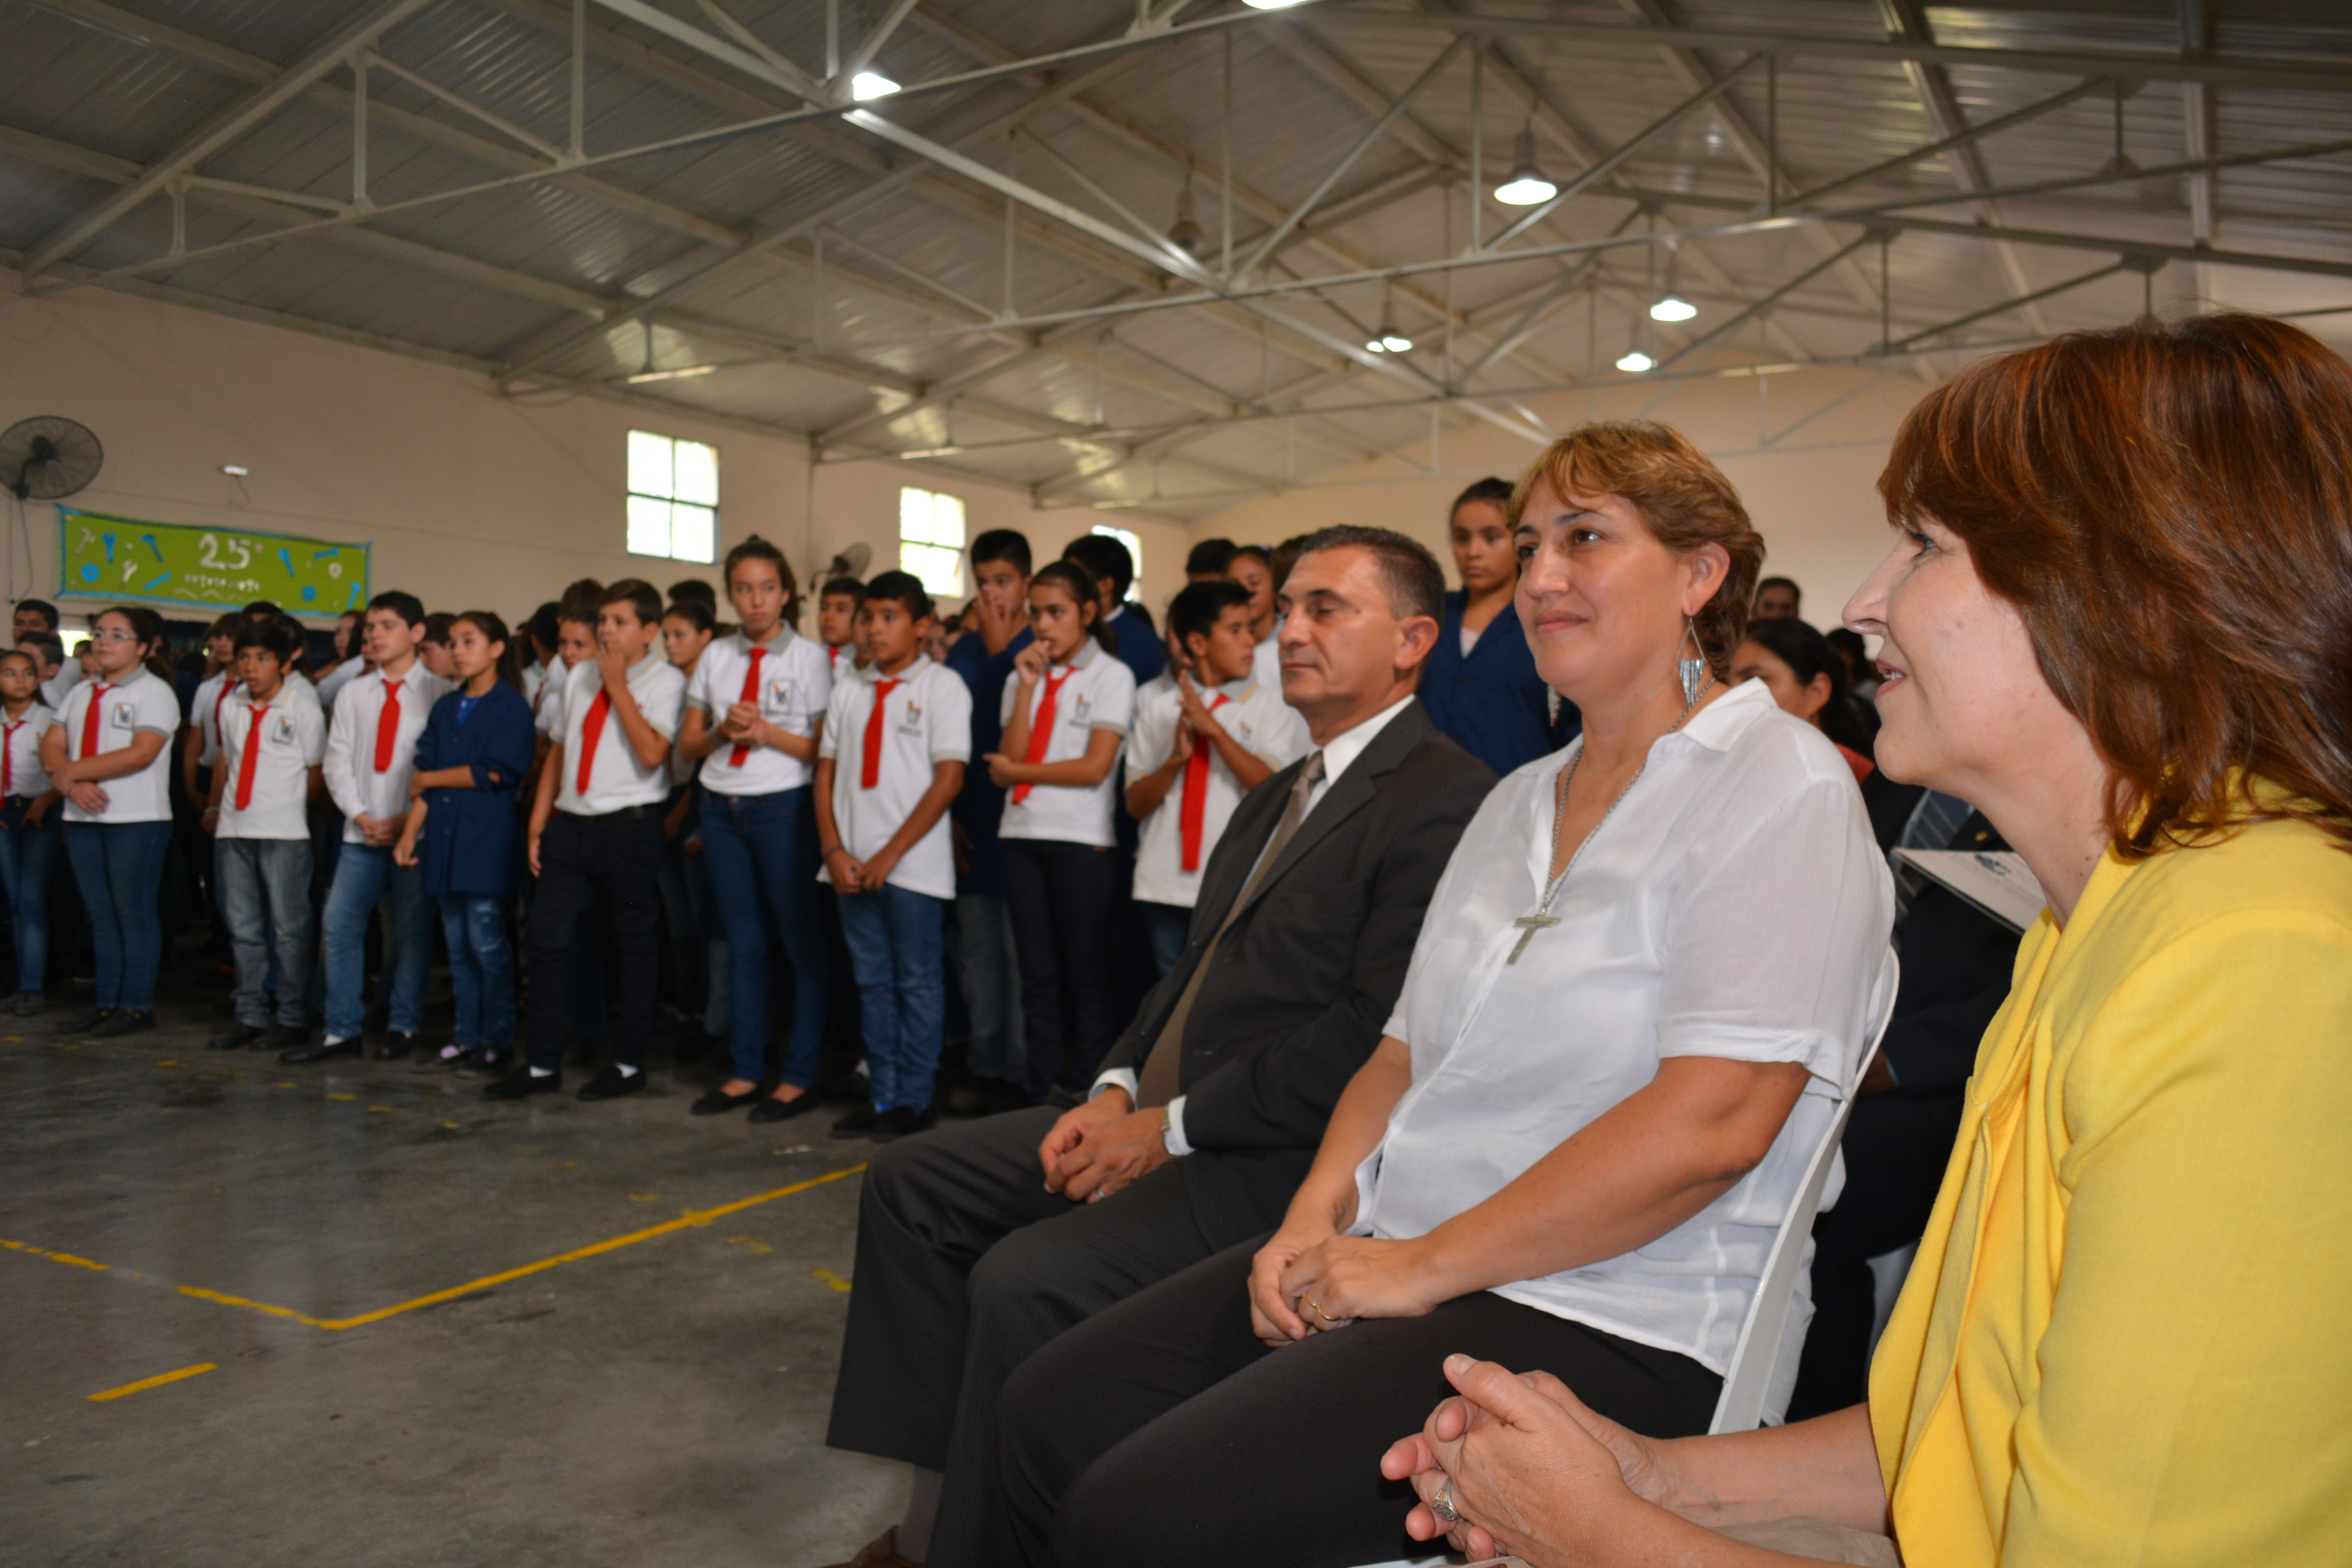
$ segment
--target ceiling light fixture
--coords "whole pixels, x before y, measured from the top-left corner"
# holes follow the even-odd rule
[[[242,478],[249,476],[250,470],[247,466],[240,464],[226,464],[221,466],[220,471],[226,476]]]
[[[1639,348],[1633,348],[1615,362],[1616,368],[1631,374],[1641,374],[1654,368],[1654,361]]]
[[[1648,313],[1653,320],[1666,322],[1679,322],[1692,320],[1697,313],[1697,307],[1679,296],[1676,282],[1677,260],[1673,242],[1668,241],[1666,281],[1664,291],[1650,305]]]
[[[856,73],[851,80],[851,98],[856,101],[864,101],[887,96],[899,91],[901,84],[875,71],[864,70]]]
[[[1301,0],[1243,0],[1247,8],[1260,10],[1276,10],[1284,9],[1301,3]]]
[[[1198,258],[1207,246],[1207,236],[1197,220],[1193,201],[1192,171],[1188,168],[1178,197],[1175,222],[1167,235],[1171,244],[1189,257]]]
[[[1392,295],[1384,303],[1381,325],[1365,344],[1367,351],[1374,353],[1403,353],[1411,352],[1414,346],[1413,340],[1401,330],[1396,323]]]
[[[626,384],[633,385],[699,376],[713,373],[720,367],[715,363],[673,369],[644,372],[625,377]]]
[[[1494,199],[1502,204],[1516,206],[1533,206],[1550,200],[1558,194],[1558,186],[1542,173],[1535,162],[1532,125],[1520,132],[1517,143],[1514,169],[1510,176],[1494,190]]]

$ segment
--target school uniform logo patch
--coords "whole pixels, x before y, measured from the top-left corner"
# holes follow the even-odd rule
[[[1089,700],[1083,695],[1077,697],[1072,704],[1069,710],[1068,722],[1076,727],[1084,728],[1089,724],[1091,714],[1091,705]]]
[[[135,728],[135,706],[128,701],[118,701],[110,705],[109,722],[110,727],[127,731]]]
[[[923,728],[924,709],[910,698],[906,704],[899,726],[900,732],[911,735],[919,733]]]
[[[271,726],[269,737],[274,742],[283,745],[291,745],[295,740],[295,729],[290,717],[281,714],[275,719]]]

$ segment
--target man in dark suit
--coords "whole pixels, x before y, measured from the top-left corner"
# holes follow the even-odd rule
[[[1964,1093],[1983,1035],[2008,994],[2021,935],[1947,889],[1897,865],[1905,897],[1896,933],[1903,971],[1894,1013],[1842,1141],[1846,1174],[1842,1194],[1815,1222],[1810,1287],[1814,1308],[1787,1418],[1794,1421],[1849,1407],[1866,1399],[1870,1336],[1875,1315],[1875,1278],[1867,1260],[1916,1243],[1923,1233],[1958,1135]],[[1906,847],[1995,852],[2008,849],[1988,820],[1952,797],[1921,793],[1925,796],[1900,835]]]
[[[917,1481],[906,1521],[859,1553],[857,1568],[982,1563],[1005,1538],[996,1458],[996,1393],[1011,1371],[1060,1331],[1118,1300],[1276,1224],[1311,1163],[1336,1098],[1375,1046],[1399,991],[1428,900],[1459,837],[1495,781],[1491,771],[1435,731],[1413,690],[1436,636],[1444,578],[1426,549],[1390,531],[1334,527],[1310,538],[1284,589],[1283,694],[1307,721],[1316,750],[1245,796],[1208,861],[1182,958],[1151,992],[1108,1058],[1092,1100],[1063,1113],[1045,1107],[898,1141],[875,1159],[862,1198],[856,1279],[827,1443],[913,1464]]]

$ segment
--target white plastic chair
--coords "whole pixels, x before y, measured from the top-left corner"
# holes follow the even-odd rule
[[[1777,1234],[1736,1346],[1709,1429],[1710,1434],[1749,1431],[1763,1424],[1768,1409],[1776,1420],[1784,1412],[1796,1378],[1804,1336],[1787,1332],[1794,1289],[1825,1184],[1864,1078],[1875,1057],[1891,1016],[1899,981],[1899,960],[1891,947],[1886,953],[1872,995],[1869,1042],[1833,1119],[1812,1154],[1799,1191]]]
[[[1804,1336],[1786,1333],[1795,1285],[1826,1183],[1860,1087],[1887,1029],[1899,984],[1899,958],[1890,947],[1872,992],[1868,1044],[1832,1121],[1814,1151],[1799,1190],[1779,1230],[1739,1335],[1709,1429],[1710,1434],[1752,1430],[1762,1424],[1768,1404],[1776,1416],[1785,1411],[1796,1378]],[[1444,1552],[1370,1565],[1367,1568],[1431,1568],[1448,1560]]]

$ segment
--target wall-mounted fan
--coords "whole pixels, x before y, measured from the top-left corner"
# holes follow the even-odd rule
[[[85,425],[58,416],[37,416],[19,421],[0,433],[0,480],[17,500],[58,500],[78,493],[95,479],[103,463],[103,449],[97,437]]]
[[[850,544],[833,557],[816,575],[815,583],[820,585],[825,581],[845,576],[862,580],[872,561],[872,548],[863,541]]]

